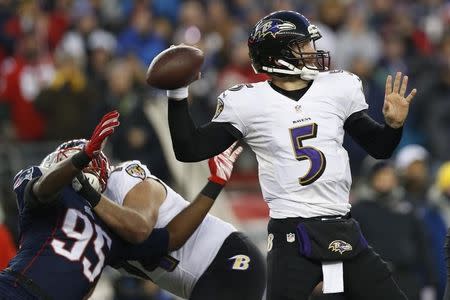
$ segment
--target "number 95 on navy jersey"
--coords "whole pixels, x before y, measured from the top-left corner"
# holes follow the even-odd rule
[[[38,167],[32,167],[18,173],[14,179],[14,188],[17,198],[20,220],[20,250],[10,263],[9,267],[14,270],[33,280],[37,285],[54,299],[83,299],[95,285],[104,266],[126,257],[125,248],[130,251],[129,245],[113,234],[91,209],[87,201],[76,193],[71,186],[66,186],[59,194],[57,200],[50,204],[32,208],[26,205],[24,199],[31,196],[27,185],[32,179],[42,176],[42,170]],[[163,249],[159,249],[162,253],[167,249],[167,245],[163,245]]]

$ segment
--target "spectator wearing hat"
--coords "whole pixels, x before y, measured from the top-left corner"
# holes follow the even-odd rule
[[[78,40],[66,40],[61,43],[56,50],[55,56],[56,72],[50,87],[45,89],[40,92],[35,101],[35,107],[41,114],[45,116],[47,123],[44,138],[48,140],[66,140],[75,137],[88,136],[90,128],[89,122],[83,121],[89,118],[93,111],[94,104],[99,100],[95,89],[88,80],[83,70],[84,60],[81,44],[76,42]]]
[[[406,199],[410,201],[414,205],[419,205],[424,202],[426,202],[426,195],[429,185],[429,168],[428,164],[429,154],[425,148],[416,144],[412,144],[404,147],[400,150],[396,156],[395,163],[395,167],[399,172],[406,194]]]
[[[442,164],[439,168],[436,174],[436,178],[434,183],[430,191],[430,198],[433,203],[437,206],[447,226],[450,227],[450,161],[449,161]]]
[[[438,282],[437,296],[439,300],[443,296],[446,280],[446,272],[443,247],[445,235],[447,227],[438,207],[429,201],[428,191],[430,186],[429,161],[429,152],[422,146],[415,144],[404,146],[396,155],[395,165],[400,175],[401,182],[405,192],[405,199],[415,207],[418,215],[424,223],[426,232],[430,239],[430,248],[437,272]]]
[[[114,35],[107,31],[101,29],[97,29],[91,33],[88,38],[88,56],[87,75],[89,80],[99,93],[100,98],[103,99],[107,96],[108,86],[108,69],[117,47],[117,41]]]
[[[374,249],[390,266],[395,280],[410,300],[420,299],[422,293],[434,294],[437,280],[434,266],[429,248],[429,244],[424,229],[424,224],[416,214],[412,204],[404,200],[398,177],[392,164],[388,161],[374,161],[367,168],[367,191],[365,197],[352,206],[352,215],[360,224],[363,234]]]

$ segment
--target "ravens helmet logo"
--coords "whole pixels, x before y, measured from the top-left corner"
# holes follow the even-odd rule
[[[252,41],[256,41],[264,37],[269,34],[273,37],[275,38],[277,34],[287,31],[295,30],[296,26],[292,23],[287,21],[285,21],[278,19],[269,19],[271,20],[266,20],[256,25],[256,28],[254,33],[251,37]]]

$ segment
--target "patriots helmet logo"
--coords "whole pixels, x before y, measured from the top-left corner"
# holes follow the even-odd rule
[[[253,34],[251,38],[253,41],[257,41],[265,37],[270,34],[274,39],[278,34],[288,31],[296,30],[296,26],[292,23],[287,21],[285,21],[278,19],[270,19],[264,21],[257,25]]]
[[[344,241],[340,240],[333,240],[329,245],[328,249],[329,249],[334,252],[338,252],[341,254],[347,251],[352,251],[352,246],[348,243]]]

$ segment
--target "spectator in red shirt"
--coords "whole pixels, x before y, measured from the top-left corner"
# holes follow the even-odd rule
[[[0,271],[4,269],[7,265],[10,259],[14,257],[16,254],[16,247],[11,234],[8,229],[3,223],[3,214],[1,206],[0,208],[0,250],[1,248],[0,255]]]
[[[11,121],[14,132],[14,136],[21,141],[29,141],[38,140],[42,138],[44,131],[45,122],[42,116],[35,110],[33,101],[41,89],[49,85],[54,75],[54,68],[50,57],[45,54],[37,40],[37,36],[33,31],[24,35],[18,43],[15,56],[7,59],[3,62],[0,68],[0,102],[6,103],[9,108]]]

